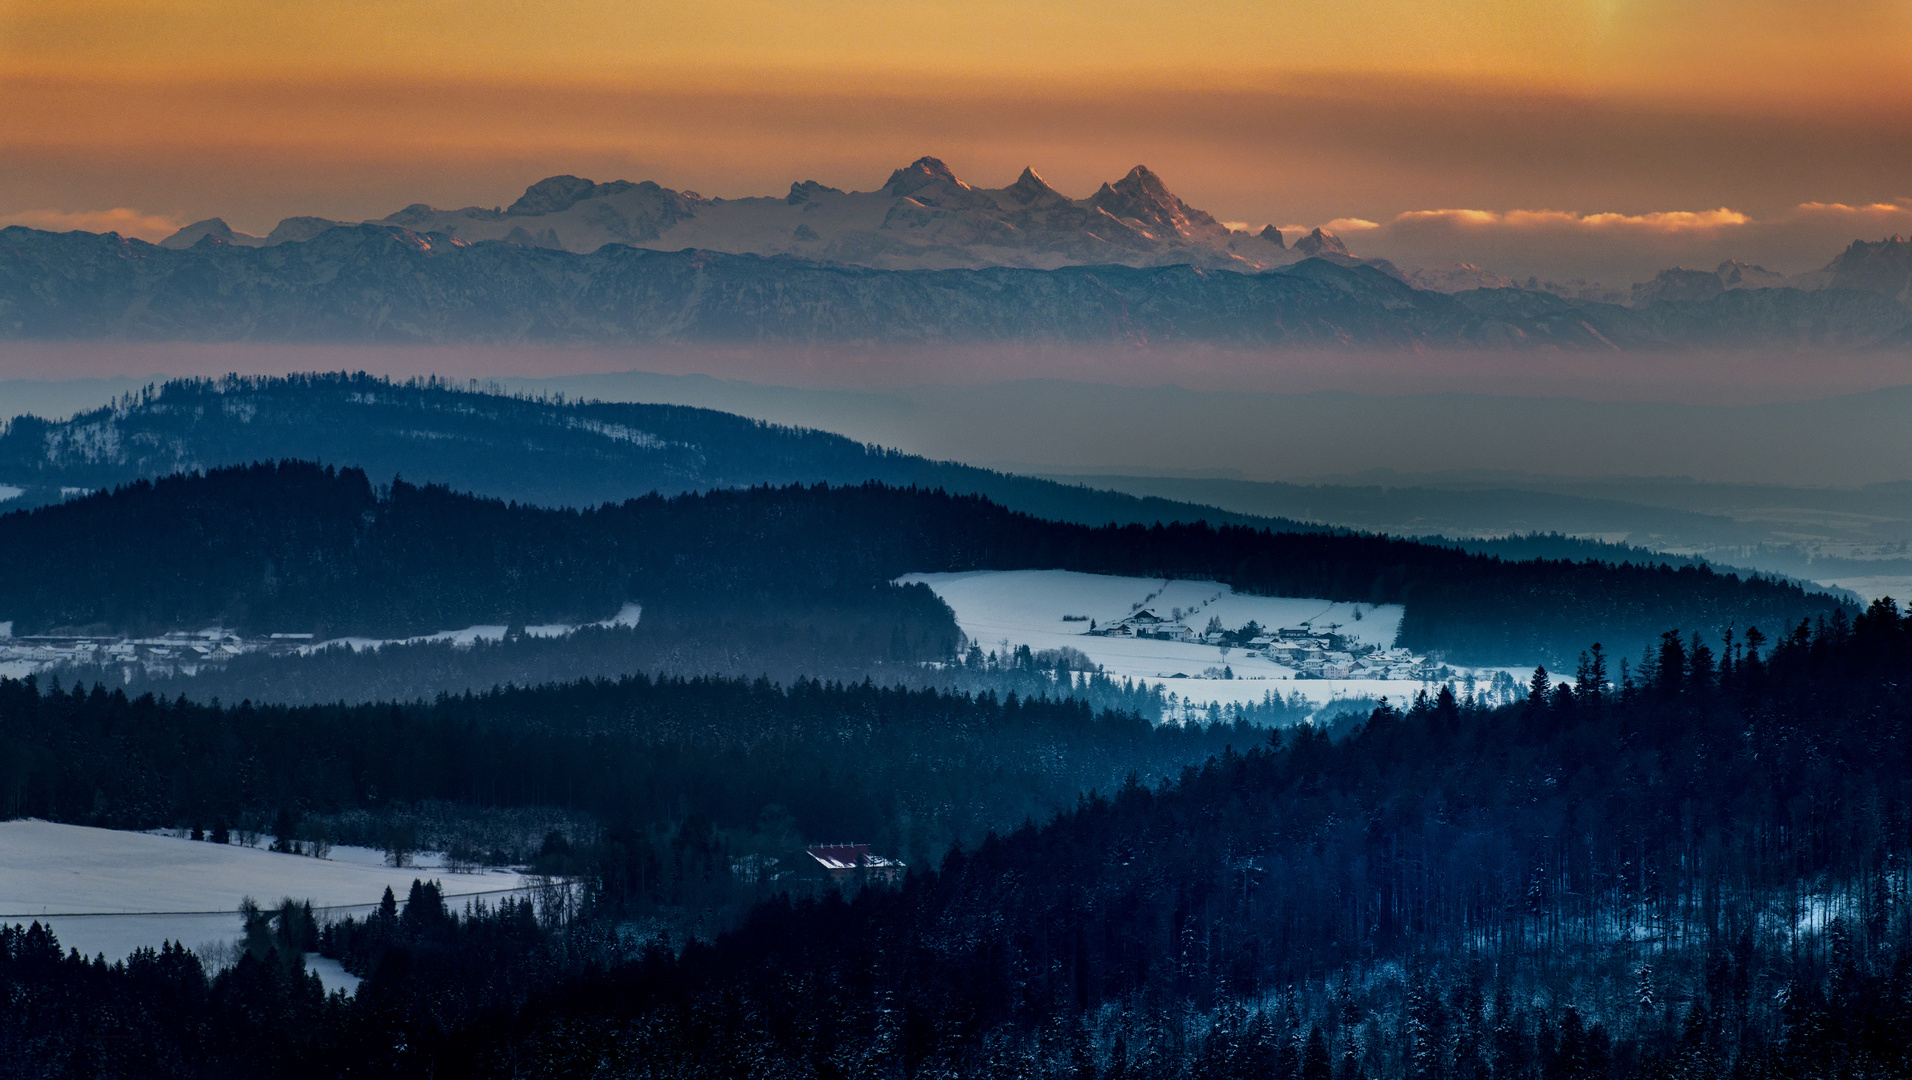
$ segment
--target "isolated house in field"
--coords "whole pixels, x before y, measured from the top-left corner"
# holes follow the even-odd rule
[[[1118,621],[1101,625],[1098,629],[1092,629],[1088,632],[1099,636],[1126,636],[1149,637],[1156,636],[1170,628],[1171,620],[1163,618],[1149,609],[1143,609],[1132,613]]]
[[[1138,636],[1149,636],[1161,633],[1171,625],[1172,620],[1160,616],[1148,609],[1142,609],[1124,618],[1120,624],[1125,630]]]
[[[861,873],[871,880],[889,882],[900,881],[906,871],[906,864],[899,860],[871,854],[867,844],[832,844],[807,847],[805,852],[817,862],[833,880],[848,880]]]

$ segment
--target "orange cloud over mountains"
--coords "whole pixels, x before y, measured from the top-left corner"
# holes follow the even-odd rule
[[[19,226],[53,232],[80,231],[99,233],[111,232],[154,242],[176,231],[185,223],[172,216],[145,213],[134,209],[119,207],[102,210],[80,211],[49,209],[35,209],[0,215],[0,227]]]
[[[1748,224],[1753,220],[1745,214],[1723,207],[1710,211],[1665,211],[1642,214],[1602,213],[1585,214],[1551,210],[1515,210],[1504,212],[1463,209],[1405,211],[1395,218],[1396,224],[1440,220],[1465,228],[1489,228],[1585,230],[1622,229],[1667,233],[1717,229]]]

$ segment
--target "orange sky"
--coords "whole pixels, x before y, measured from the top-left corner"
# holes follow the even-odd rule
[[[218,213],[239,228],[262,232],[285,214],[379,217],[415,200],[447,205],[508,203],[528,182],[555,172],[656,181],[719,196],[779,193],[795,178],[868,189],[916,155],[936,153],[978,183],[1004,184],[1026,163],[1074,195],[1146,161],[1188,200],[1226,220],[1286,225],[1370,220],[1369,248],[1391,255],[1431,248],[1548,272],[1583,262],[1614,275],[1663,257],[1696,260],[1720,251],[1821,262],[1846,238],[1892,231],[1912,184],[1912,3],[1692,0],[1240,2],[844,0],[639,3],[628,0],[342,0],[303,4],[249,0],[0,0],[0,221],[161,235],[174,224]],[[1485,216],[1407,217],[1436,210],[1481,211]],[[1854,212],[1801,210],[1801,204],[1848,205]],[[1651,222],[1702,222],[1698,228],[1656,229]]]
[[[1142,0],[804,0],[677,0],[335,0],[304,4],[233,0],[8,0],[1,8],[10,64],[59,74],[100,74],[102,67],[141,74],[260,76],[353,74],[517,78],[537,81],[644,80],[702,72],[719,77],[775,71],[809,78],[873,73],[958,80],[1045,78],[1067,83],[1139,77],[1217,85],[1250,83],[1272,71],[1465,75],[1593,90],[1862,97],[1908,74],[1905,46],[1912,10],[1898,0],[1588,0],[1287,0],[1207,0],[1199,5]]]

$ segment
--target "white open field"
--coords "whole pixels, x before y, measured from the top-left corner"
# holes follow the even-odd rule
[[[439,879],[453,909],[464,906],[460,895],[483,893],[490,903],[527,884],[520,874],[504,870],[453,875],[431,865],[395,869],[382,864],[378,851],[335,847],[332,858],[322,859],[150,834],[25,820],[0,822],[0,922],[23,925],[36,920],[53,928],[63,947],[120,960],[137,948],[171,940],[195,949],[232,941],[242,935],[238,906],[247,895],[268,908],[287,896],[327,910],[318,915],[362,915],[376,905],[389,885],[402,903],[414,878]],[[332,964],[314,964],[329,987],[356,982]]]
[[[503,640],[510,628],[503,624],[486,624],[406,638],[384,639],[361,637],[342,637],[302,646],[298,650],[301,655],[310,655],[318,651],[339,647],[348,647],[357,652],[398,644],[448,643],[459,648],[468,648],[480,642],[495,643]],[[642,608],[640,604],[625,602],[614,616],[587,625],[606,628],[635,627],[641,618]],[[526,635],[538,638],[560,638],[576,632],[583,627],[577,624],[541,624],[524,627]]]
[[[1108,576],[1057,570],[1021,570],[906,575],[898,581],[925,583],[950,606],[963,633],[986,651],[1027,644],[1034,651],[1064,647],[1077,648],[1114,677],[1144,680],[1188,701],[1225,703],[1258,701],[1270,690],[1283,696],[1297,692],[1316,702],[1356,696],[1410,697],[1423,686],[1417,681],[1358,679],[1296,679],[1293,669],[1244,652],[1191,643],[1088,635],[1089,622],[1062,622],[1063,615],[1086,616],[1100,624],[1122,620],[1140,605],[1165,617],[1180,607],[1186,624],[1200,631],[1213,616],[1231,631],[1252,620],[1269,629],[1310,625],[1322,631],[1337,623],[1335,632],[1385,649],[1393,644],[1404,611],[1400,605],[1357,605],[1317,599],[1268,597],[1237,593],[1229,586],[1213,582]],[[1200,677],[1207,668],[1232,667],[1232,681]]]

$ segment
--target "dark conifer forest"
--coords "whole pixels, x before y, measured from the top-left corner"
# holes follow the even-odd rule
[[[795,842],[758,834],[767,812],[811,840],[854,834],[918,862],[1027,820],[1045,820],[1091,789],[1111,790],[1129,776],[1164,778],[1225,748],[1259,742],[1266,729],[1246,724],[1154,725],[1130,712],[1094,712],[1081,700],[966,694],[799,681],[786,689],[763,681],[633,677],[413,702],[307,706],[196,704],[75,683],[68,691],[0,680],[0,818],[30,817],[115,828],[270,826],[282,811],[317,821],[362,817],[426,801],[474,809],[550,808],[671,837],[683,828],[721,831],[787,856]],[[536,852],[501,852],[498,862],[525,860]]]
[[[1216,580],[1253,593],[1406,606],[1398,644],[1464,664],[1567,663],[1591,639],[1631,656],[1669,625],[1713,634],[1732,626],[1779,625],[1850,609],[1845,601],[1787,583],[1683,567],[1558,560],[1507,561],[1438,546],[1369,535],[1286,533],[1206,523],[1091,527],[1034,519],[973,496],[879,485],[760,488],[641,498],[581,511],[514,505],[395,480],[377,488],[362,471],[283,461],[178,475],[0,517],[0,611],[19,635],[54,630],[145,632],[219,625],[249,632],[392,637],[484,624],[580,623],[610,617],[626,602],[641,603],[653,624],[728,622],[736,649],[779,640],[782,626],[820,637],[833,655],[881,660],[929,660],[953,654],[957,633],[949,611],[927,589],[892,584],[911,572],[1038,568]]]
[[[1689,564],[1508,558],[1379,536],[1194,523],[1085,525],[1039,519],[971,494],[873,483],[720,489],[553,509],[287,459],[173,475],[0,516],[0,614],[17,634],[141,634],[219,625],[246,633],[399,639],[480,624],[506,628],[500,641],[248,653],[196,676],[108,663],[0,682],[0,817],[181,834],[322,858],[338,843],[381,849],[394,867],[429,849],[444,863],[367,911],[321,910],[299,896],[244,901],[226,954],[169,942],[117,961],[80,955],[31,918],[0,928],[0,1077],[718,1077],[1139,1080],[1602,1080],[1906,1076],[1912,1008],[1912,619],[1886,600],[1862,611],[1836,596]],[[1161,692],[1108,677],[1075,650],[984,652],[915,572],[1048,569],[1222,582],[1249,593],[1404,606],[1397,644],[1461,664],[1541,663],[1522,702],[1431,681],[1414,699],[1311,704],[1299,695],[1168,715]],[[805,848],[848,837],[903,863],[834,872]],[[456,872],[516,866],[531,889],[460,899]],[[315,953],[362,980],[355,992],[325,992]]]
[[[1882,601],[1862,612],[1715,639],[1667,631],[1643,668],[1615,681],[1591,651],[1570,682],[1537,671],[1527,701],[1491,710],[1449,691],[1382,708],[1336,739],[1318,730],[1159,733],[1158,738],[1231,742],[1162,784],[1131,780],[1073,798],[1055,818],[1004,826],[898,883],[775,894],[714,941],[647,943],[621,935],[698,840],[648,849],[637,819],[580,848],[555,835],[535,856],[581,881],[575,903],[447,906],[442,885],[423,881],[368,915],[320,925],[296,902],[246,913],[246,944],[237,964],[209,976],[194,954],[168,946],[113,965],[67,953],[37,925],[0,933],[0,1060],[8,1075],[804,1077],[1382,1078],[1893,1077],[1912,1071],[1912,849],[1912,619]],[[1146,746],[1149,728],[1063,704],[1012,704],[851,687],[631,682],[505,693],[395,714],[358,769],[457,727],[515,736],[470,739],[471,759],[420,783],[458,784],[499,752],[526,766],[525,797],[548,798],[531,741],[633,737],[592,723],[590,702],[643,701],[632,731],[678,717],[697,753],[733,753],[755,737],[795,746],[805,725],[869,717],[868,768],[913,745],[876,736],[887,709],[926,731],[984,724]],[[253,761],[292,739],[285,763],[349,761],[370,734],[343,709],[326,717],[337,733],[296,734],[298,709],[234,718],[235,711],[12,685],[4,715],[32,717],[38,741],[65,736],[120,756],[71,782],[173,791],[187,732],[262,730]],[[301,965],[308,950],[336,957],[367,980],[356,995],[326,997]],[[12,797],[56,799],[69,783],[15,767]],[[502,776],[463,797],[510,790]]]

